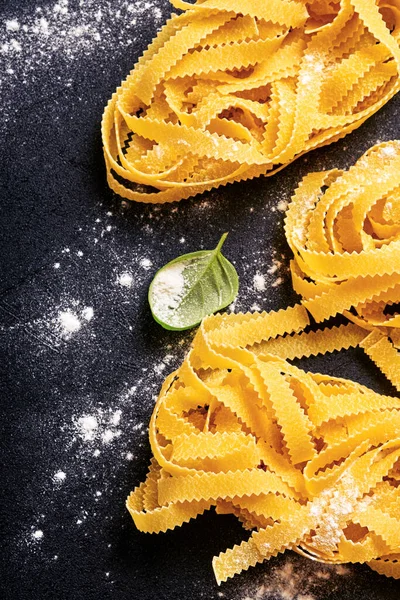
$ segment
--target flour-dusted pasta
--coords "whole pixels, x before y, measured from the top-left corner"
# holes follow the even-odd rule
[[[267,314],[214,316],[205,319],[181,368],[167,378],[155,407],[150,426],[150,441],[154,457],[146,481],[129,496],[127,506],[138,528],[146,532],[160,532],[182,524],[214,505],[219,513],[233,513],[252,533],[248,540],[214,558],[213,566],[218,583],[289,548],[319,561],[331,563],[361,562],[388,576],[399,577],[398,561],[400,546],[398,513],[400,506],[400,399],[377,394],[365,387],[348,380],[304,372],[268,350],[277,338],[296,329],[283,311]],[[340,347],[339,338],[346,344],[358,344],[361,327],[350,325],[335,330],[332,335],[334,348]],[[256,342],[253,333],[261,328],[264,333]],[[248,338],[243,332],[238,346],[238,329],[243,326]],[[268,323],[275,323],[275,328],[268,337]]]
[[[297,189],[287,212],[285,226],[287,240],[294,254],[291,269],[294,289],[304,298],[302,304],[318,323],[339,313],[344,315],[361,329],[355,329],[349,325],[346,329],[377,365],[399,391],[400,389],[400,355],[399,351],[400,317],[400,141],[390,141],[373,146],[348,172],[334,171],[308,174]]]
[[[171,17],[107,105],[103,116],[102,133],[109,186],[117,193],[131,200],[158,203],[179,200],[227,183],[274,173],[305,152],[339,139],[360,125],[394,95],[400,88],[400,0],[342,0],[332,3],[327,0],[285,0],[261,1],[206,0],[193,3],[173,0],[172,4],[183,12]],[[374,226],[380,230],[379,217]]]

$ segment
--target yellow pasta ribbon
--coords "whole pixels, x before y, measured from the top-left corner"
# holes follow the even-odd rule
[[[346,172],[332,171],[307,175],[297,189],[288,208],[285,224],[286,237],[294,255],[291,267],[293,286],[303,298],[302,304],[318,323],[338,314],[344,314],[359,329],[346,329],[351,335],[347,344],[360,346],[396,388],[400,392],[400,357],[398,345],[400,322],[400,141],[388,141],[372,147]],[[279,340],[265,344],[265,349],[281,351],[288,346],[288,356],[297,356],[294,342]],[[332,334],[323,330],[309,337],[313,345],[326,332],[331,339]],[[334,342],[330,348],[336,349]],[[361,329],[365,331],[364,340]]]
[[[362,562],[389,576],[397,577],[396,556],[400,553],[399,522],[400,399],[380,395],[357,383],[340,378],[308,373],[288,363],[283,357],[285,345],[293,346],[292,356],[307,354],[306,333],[297,333],[299,320],[305,322],[302,306],[277,313],[249,315],[219,315],[206,317],[199,329],[184,364],[168,378],[161,391],[150,424],[150,442],[154,456],[146,481],[129,496],[127,506],[137,527],[145,532],[161,532],[188,521],[213,505],[220,514],[234,514],[252,533],[249,540],[222,553],[212,561],[218,583],[289,548],[323,562]],[[311,354],[363,343],[373,347],[382,337],[378,331],[368,341],[363,328],[350,324],[328,331],[325,348],[320,334],[310,338]],[[276,347],[281,353],[269,353]]]
[[[173,6],[181,11],[179,15],[173,14],[113,96],[105,109],[102,122],[102,135],[108,183],[117,194],[130,200],[155,203],[173,202],[236,181],[273,174],[306,152],[336,140],[358,127],[400,89],[400,42],[399,1],[343,0],[333,3],[323,0],[271,0],[267,3],[262,0],[199,0],[193,3],[182,0],[172,0]],[[341,270],[350,277],[351,264],[344,258]],[[386,226],[377,219],[371,225],[379,232]],[[333,266],[328,260],[324,266],[330,278]]]

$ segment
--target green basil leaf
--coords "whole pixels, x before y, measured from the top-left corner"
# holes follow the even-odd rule
[[[186,330],[198,325],[204,317],[228,306],[237,295],[239,286],[238,276],[234,267],[221,253],[222,246],[228,234],[224,233],[215,249],[210,251],[199,251],[183,255],[171,261],[157,272],[150,286],[148,296],[150,306],[154,319],[167,330]]]

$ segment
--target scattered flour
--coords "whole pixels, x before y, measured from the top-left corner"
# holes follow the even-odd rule
[[[34,343],[35,351],[39,353],[50,351],[59,352],[59,348],[67,341],[75,339],[86,345],[90,339],[96,338],[96,334],[93,328],[89,327],[89,323],[93,320],[94,310],[92,306],[87,306],[70,296],[70,288],[61,296],[52,298],[46,293],[43,297],[39,288],[35,303],[26,305],[28,310],[20,311],[10,305],[9,309],[10,323],[4,326],[0,325],[0,330],[5,329],[12,335],[20,333],[28,338]],[[55,263],[52,268],[60,270],[61,263]],[[87,330],[88,335],[83,335],[83,330]],[[34,313],[31,308],[37,308]],[[64,275],[60,273],[56,277]]]
[[[102,440],[104,444],[108,444],[113,441],[115,437],[119,437],[121,435],[121,431],[114,431],[110,429],[106,429],[103,433],[102,436]]]
[[[6,28],[7,31],[14,32],[19,30],[20,28],[19,22],[15,19],[13,19],[5,22]]]
[[[277,209],[281,212],[286,212],[286,211],[288,207],[288,202],[285,200],[280,200],[277,205]]]
[[[247,290],[247,296],[251,301],[251,291],[255,292],[259,294],[263,292],[268,292],[268,288],[275,288],[282,284],[284,280],[282,276],[284,269],[282,261],[273,256],[271,265],[264,274],[259,271],[253,276],[253,290]],[[278,275],[276,274],[280,274],[274,279],[271,277]],[[262,296],[265,297],[265,294]],[[253,307],[250,309],[253,310]]]
[[[62,329],[62,332],[65,337],[72,333],[80,330],[81,326],[81,322],[76,314],[68,310],[66,311],[61,311],[58,316],[58,320]]]
[[[235,312],[237,303],[237,299],[235,299],[234,302],[231,303],[228,308],[230,312]]]
[[[166,367],[166,364],[162,362],[154,366],[154,371],[158,374],[162,374]]]
[[[268,269],[267,273],[269,274],[273,274],[277,272],[281,267],[283,263],[274,257],[272,260],[272,264],[270,268]]]
[[[100,504],[102,497],[109,494],[111,485],[115,493],[126,493],[119,485],[113,469],[117,463],[131,462],[136,459],[135,451],[147,444],[147,427],[148,419],[143,417],[152,407],[161,384],[165,377],[164,371],[167,367],[172,370],[181,362],[186,349],[182,346],[172,355],[171,350],[177,347],[168,344],[164,349],[164,353],[157,357],[157,364],[164,366],[161,370],[146,368],[146,376],[141,377],[135,374],[135,385],[125,382],[119,392],[111,397],[101,399],[90,396],[84,396],[76,400],[74,412],[58,427],[63,440],[62,453],[64,469],[53,469],[47,476],[51,483],[43,489],[46,509],[53,510],[60,500],[56,495],[68,492],[74,497],[74,490],[83,483],[89,494],[83,494],[74,516],[73,523],[83,530],[82,536],[88,534],[84,526],[97,517],[93,506],[94,502]],[[37,516],[36,523],[26,533],[23,539],[24,547],[28,547],[32,553],[46,551],[39,543],[43,535],[43,526],[46,515],[44,513]],[[148,407],[142,412],[144,400],[149,403]],[[114,465],[110,472],[110,464]]]
[[[14,15],[10,13],[2,25],[2,42],[0,46],[0,67],[2,73],[12,70],[19,78],[24,77],[34,78],[34,68],[51,66],[54,59],[68,61],[76,61],[83,56],[99,55],[119,46],[126,48],[133,44],[140,33],[140,22],[145,20],[148,24],[150,14],[156,26],[161,25],[164,16],[154,0],[135,2],[124,0],[88,0],[77,2],[70,2],[63,0],[56,2],[52,1],[44,5],[32,5]]]
[[[121,426],[128,424],[129,428],[129,432],[145,428],[143,422],[133,424],[125,419],[130,417],[123,418],[124,412],[124,408],[110,408],[96,407],[89,413],[85,413],[81,416],[75,416],[73,419],[73,432],[75,433],[74,442],[83,442],[91,456],[98,457],[101,453],[101,449],[114,443],[122,434]],[[121,395],[119,399],[120,406],[128,402],[132,395],[127,392]],[[82,452],[85,452],[85,448],[81,447]]]
[[[120,286],[128,288],[132,287],[133,282],[133,278],[131,274],[127,272],[125,272],[118,276],[117,281],[117,282]]]
[[[171,8],[160,10],[161,0],[141,0],[137,2],[126,0],[76,0],[57,2],[52,0],[45,2],[26,2],[14,9],[10,1],[0,24],[0,101],[2,108],[1,130],[15,125],[16,110],[20,108],[20,102],[14,102],[17,95],[27,106],[41,102],[54,95],[52,106],[59,105],[62,112],[64,102],[57,99],[57,92],[62,89],[67,95],[85,71],[92,68],[104,70],[110,67],[113,55],[123,52],[136,57],[146,45],[143,39],[144,32],[153,25],[153,35],[163,23]],[[86,103],[85,95],[81,95],[82,85],[77,87],[76,102]],[[55,121],[62,117],[54,116]]]
[[[44,536],[44,534],[42,530],[36,530],[32,533],[32,537],[36,540],[41,540]]]
[[[185,291],[185,279],[183,273],[186,266],[182,263],[176,263],[159,271],[153,280],[151,296],[154,311],[161,320],[165,321],[169,320],[179,327],[179,315],[173,312],[177,309]]]
[[[119,425],[121,418],[122,411],[123,410],[119,409],[112,414],[111,421],[114,426],[115,426]]]
[[[85,307],[82,311],[82,317],[87,321],[91,321],[94,315],[94,311],[92,307]]]
[[[54,474],[53,479],[55,483],[62,483],[66,478],[66,474],[65,472],[60,470],[61,471],[58,471]]]
[[[278,277],[275,281],[271,283],[271,287],[275,288],[276,287],[277,287],[283,283],[283,281],[282,277]]]
[[[145,269],[150,269],[152,265],[153,264],[151,260],[147,258],[142,258],[139,263],[141,267],[142,267]]]
[[[254,284],[254,289],[257,291],[262,292],[260,291],[265,291],[266,287],[266,283],[265,278],[262,274],[258,273],[254,276],[253,280]]]
[[[341,565],[320,565],[308,559],[287,555],[282,565],[272,567],[268,566],[264,572],[256,578],[257,581],[250,585],[248,591],[237,598],[241,600],[273,600],[320,600],[321,598],[334,597],[334,593],[341,589],[344,583],[342,578],[351,574],[350,569]]]
[[[135,431],[136,430],[142,430],[144,426],[144,424],[143,423],[139,423],[136,425],[132,427],[134,428],[131,428]]]
[[[380,149],[380,154],[384,156],[382,157],[394,156],[397,154],[397,150],[394,145],[387,145]]]
[[[96,431],[98,428],[98,421],[96,417],[92,415],[86,415],[81,417],[77,420],[77,424],[79,432],[79,434],[84,441],[93,441],[96,435]]]

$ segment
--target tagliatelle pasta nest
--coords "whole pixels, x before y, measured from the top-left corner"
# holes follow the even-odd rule
[[[204,0],[193,3],[173,0],[171,4],[184,12],[177,17],[174,13],[109,102],[103,115],[102,134],[109,186],[118,194],[131,200],[158,203],[179,200],[227,183],[274,173],[305,152],[337,140],[359,126],[393,96],[400,89],[400,0],[340,0],[336,3],[325,0]]]
[[[344,315],[351,321],[370,332],[361,345],[367,353],[400,392],[400,141],[391,141],[374,146],[352,167],[346,172],[335,170],[310,174],[303,179],[294,196],[287,212],[285,224],[287,240],[294,254],[294,259],[291,264],[293,287],[303,298],[303,304],[319,323],[339,313]]]
[[[236,515],[251,533],[249,539],[215,557],[213,563],[216,580],[220,582],[289,548],[316,560],[329,563],[361,562],[386,575],[400,578],[400,530],[399,525],[400,489],[400,399],[381,395],[351,381],[302,371],[277,356],[269,354],[268,342],[277,336],[303,329],[308,322],[307,312],[301,305],[288,310],[268,314],[216,316],[205,319],[183,364],[164,384],[150,423],[150,440],[154,457],[146,481],[129,496],[127,506],[138,528],[146,532],[160,532],[182,524],[214,505],[218,513]],[[332,331],[328,346],[356,345],[365,334],[363,329],[352,323],[347,331]]]

